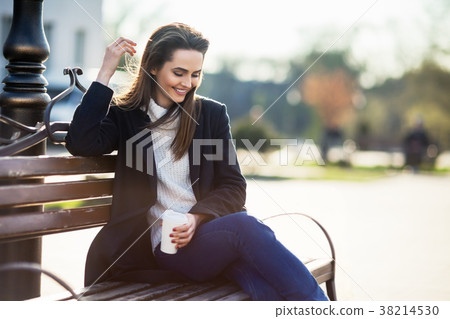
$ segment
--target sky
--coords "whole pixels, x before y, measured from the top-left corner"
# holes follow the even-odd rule
[[[193,0],[189,1],[171,0],[104,0],[104,22],[110,27],[122,13],[125,17],[117,33],[134,39],[138,43],[145,43],[147,38],[158,26],[175,21],[187,23],[202,32],[211,42],[204,68],[208,72],[216,72],[221,66],[221,62],[224,58],[246,62],[237,76],[245,80],[258,79],[282,78],[286,73],[288,65],[282,63],[291,58],[300,58],[315,48],[319,52],[349,48],[351,62],[357,65],[364,65],[366,70],[361,79],[368,86],[383,78],[400,76],[404,70],[418,65],[426,52],[428,40],[424,30],[429,30],[430,22],[425,12],[430,9],[430,3],[423,0],[324,0],[306,1],[302,0],[254,1],[234,0],[220,1]],[[278,61],[278,71],[270,70],[263,60]]]

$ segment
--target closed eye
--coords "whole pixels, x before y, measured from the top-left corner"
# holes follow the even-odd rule
[[[174,72],[174,75],[178,77],[184,76],[183,75],[183,74],[178,72]],[[200,73],[196,73],[191,75],[193,76],[191,77],[198,78],[200,75]]]
[[[189,71],[183,68],[179,67],[172,69],[172,73],[173,72],[175,76],[180,77],[181,77],[185,74],[189,74]],[[201,68],[200,70],[194,71],[191,76],[194,78],[199,78],[201,74]]]

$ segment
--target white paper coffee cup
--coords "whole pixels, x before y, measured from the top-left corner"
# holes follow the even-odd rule
[[[171,242],[173,238],[169,236],[173,232],[173,228],[187,223],[188,221],[186,214],[179,213],[171,210],[167,210],[161,217],[163,221],[162,230],[161,247],[161,251],[168,254],[176,254],[177,251],[176,244]]]

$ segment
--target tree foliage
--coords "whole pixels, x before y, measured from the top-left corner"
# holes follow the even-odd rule
[[[264,144],[257,150],[264,152],[270,149],[270,139],[279,137],[271,125],[263,120],[254,124],[254,120],[251,119],[251,117],[245,117],[237,121],[233,127],[233,137],[236,141],[236,148],[246,149],[247,147],[244,142],[244,140],[248,140],[252,146],[256,145],[260,142]],[[261,141],[265,139],[264,143]]]
[[[353,125],[359,127],[366,127],[367,133],[372,139],[372,143],[387,141],[395,145],[401,145],[402,139],[412,127],[415,120],[419,117],[423,119],[425,128],[431,137],[432,141],[438,145],[441,150],[450,148],[450,94],[447,93],[450,86],[450,73],[433,62],[426,61],[418,69],[407,72],[400,78],[387,80],[382,84],[367,91],[367,107],[359,112],[358,116]],[[356,137],[358,137],[358,129],[356,129]]]
[[[315,72],[308,75],[302,84],[301,89],[303,99],[308,104],[316,108],[318,113],[326,128],[340,128],[347,123],[353,114],[354,109],[353,98],[357,88],[356,81],[342,68],[329,71],[321,72]]]
[[[355,96],[358,92],[359,88],[357,80],[357,72],[349,66],[346,60],[345,52],[333,52],[319,57],[316,52],[312,54],[306,59],[307,63],[312,60],[313,67],[306,74],[304,79],[300,85],[301,96],[304,102],[315,108],[324,126],[328,129],[340,129],[350,120],[354,112],[354,108]]]

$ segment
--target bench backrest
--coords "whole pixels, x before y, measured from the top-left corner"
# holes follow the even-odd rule
[[[116,159],[115,154],[97,157],[76,157],[70,156],[56,157],[42,156],[0,157],[0,242],[20,239],[31,238],[44,235],[88,228],[104,225],[109,219],[112,194],[115,163]]]

